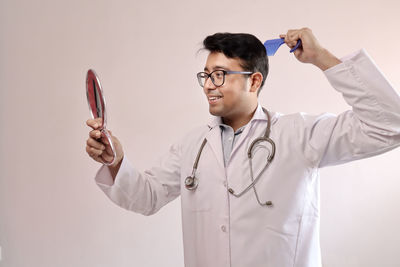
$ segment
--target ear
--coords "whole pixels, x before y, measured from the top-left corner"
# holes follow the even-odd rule
[[[256,92],[260,89],[263,79],[263,75],[259,72],[254,72],[250,77],[250,92],[251,92],[258,93]]]

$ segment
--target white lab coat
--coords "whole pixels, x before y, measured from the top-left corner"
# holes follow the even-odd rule
[[[231,187],[238,193],[250,183],[247,149],[252,140],[263,135],[267,124],[267,119],[259,106],[253,118],[246,127],[233,148],[229,162],[224,166],[220,127],[215,119],[208,125],[194,130],[178,143],[171,146],[167,154],[152,169],[141,172],[134,168],[125,157],[114,184],[107,167],[102,167],[95,178],[98,185],[112,201],[124,208],[147,215],[155,213],[163,206],[180,195],[181,199],[185,266],[190,267],[248,267],[314,267],[321,266],[319,239],[319,179],[318,168],[373,156],[395,148],[400,145],[400,97],[376,67],[365,51],[361,50],[347,58],[340,64],[325,71],[326,76],[334,88],[341,93],[346,101],[353,109],[337,116],[325,113],[319,116],[312,116],[302,113],[283,115],[272,112],[271,138],[276,142],[276,155],[270,166],[263,174],[256,186],[261,201],[273,201],[273,207],[262,207],[257,203],[253,189],[238,199],[227,192],[227,187]],[[196,155],[204,138],[208,141],[203,150],[196,174],[200,182],[196,191],[185,190],[184,179],[191,174]],[[265,163],[268,144],[261,143],[254,151],[253,167],[256,175]]]

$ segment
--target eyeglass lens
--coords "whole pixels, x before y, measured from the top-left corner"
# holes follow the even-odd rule
[[[223,85],[225,77],[225,75],[224,71],[216,70],[218,71],[215,71],[210,74],[205,73],[203,72],[198,74],[198,79],[200,86],[204,87],[204,85],[208,77],[210,77],[214,85],[218,87]]]

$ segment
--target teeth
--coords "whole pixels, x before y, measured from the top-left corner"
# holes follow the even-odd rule
[[[219,97],[211,97],[208,99],[212,100],[215,100],[220,98],[222,97],[217,96]]]

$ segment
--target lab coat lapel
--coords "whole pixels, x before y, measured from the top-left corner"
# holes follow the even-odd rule
[[[265,127],[267,127],[267,123],[268,121],[266,114],[265,114],[261,105],[258,105],[258,106],[255,113],[253,117],[247,126],[244,130],[242,134],[240,135],[238,140],[231,153],[231,159],[238,149],[242,144],[247,137],[252,128],[253,126],[254,128],[254,123],[257,121],[264,121],[265,123]],[[254,139],[258,137],[259,136],[254,137],[253,135],[252,139]],[[270,112],[271,117],[274,115]],[[271,118],[271,124],[273,121]]]
[[[218,162],[222,168],[226,168],[224,163],[222,147],[221,134],[221,130],[218,123],[218,118],[216,118],[210,123],[209,124],[210,130],[206,135],[207,142],[208,142],[215,155]]]

